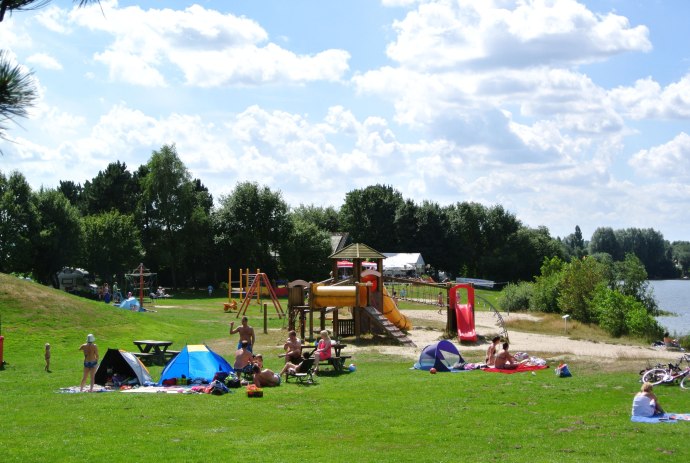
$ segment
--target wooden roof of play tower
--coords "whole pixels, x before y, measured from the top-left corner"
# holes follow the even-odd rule
[[[349,245],[337,252],[329,256],[330,259],[385,259],[386,256],[366,245],[361,243],[354,243]]]

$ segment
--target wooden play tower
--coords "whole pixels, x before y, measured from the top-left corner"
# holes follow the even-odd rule
[[[387,294],[383,284],[383,263],[384,255],[364,244],[354,243],[331,255],[332,275],[328,280],[316,283],[308,283],[302,279],[289,283],[289,296],[288,307],[290,329],[299,329],[302,339],[314,339],[314,315],[318,314],[320,330],[325,329],[327,315],[332,316],[333,328],[333,335],[337,338],[353,336],[358,340],[361,335],[369,333],[384,334],[402,344],[414,345],[401,329],[410,329],[411,325],[405,316],[400,313],[396,307],[391,307],[391,297]],[[337,262],[343,260],[353,261],[353,271],[351,277],[339,281]],[[340,317],[339,310],[346,307],[350,310],[351,318]],[[364,270],[362,265],[365,261],[375,263],[377,268]]]

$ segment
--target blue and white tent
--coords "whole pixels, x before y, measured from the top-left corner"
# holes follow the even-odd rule
[[[453,366],[460,362],[464,362],[464,360],[454,344],[446,340],[442,340],[433,344],[426,346],[421,352],[419,360],[414,366],[415,369],[428,370],[435,368],[437,372],[448,372],[453,370]]]
[[[168,379],[184,377],[191,381],[198,379],[205,380],[211,382],[217,372],[223,372],[229,374],[235,371],[231,365],[221,356],[213,351],[207,345],[186,345],[177,356],[172,359],[164,369],[158,384],[162,385],[163,381]]]

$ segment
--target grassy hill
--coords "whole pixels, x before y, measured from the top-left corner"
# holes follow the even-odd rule
[[[234,346],[227,337],[227,324],[235,316],[223,313],[220,299],[191,294],[173,298],[155,312],[134,313],[72,296],[6,275],[0,275],[0,310],[7,368],[0,372],[0,446],[3,462],[141,461],[200,462],[224,460],[363,462],[453,462],[464,459],[519,462],[678,461],[690,455],[686,441],[690,423],[647,425],[629,422],[631,398],[639,388],[637,371],[612,372],[571,363],[573,378],[558,379],[550,369],[531,374],[501,375],[477,371],[436,375],[410,370],[411,361],[372,352],[356,354],[357,372],[319,378],[317,385],[308,387],[289,384],[266,390],[263,399],[248,399],[242,390],[223,396],[171,394],[58,394],[58,388],[79,384],[82,357],[77,349],[89,332],[94,333],[102,352],[107,347],[133,348],[132,340],[140,337],[173,339],[177,348],[186,343],[207,342],[227,357]],[[266,336],[259,331],[257,348],[265,353],[267,366],[276,371],[282,364],[277,355],[285,331],[273,330]],[[690,394],[674,386],[656,390],[667,411],[690,412]],[[53,345],[53,374],[43,372],[43,347],[46,341]],[[252,324],[260,326],[261,314],[252,310]],[[271,316],[270,327],[279,329],[283,322]],[[157,380],[159,366],[151,371]]]

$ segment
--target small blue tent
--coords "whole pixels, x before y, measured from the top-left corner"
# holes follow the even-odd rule
[[[419,360],[414,366],[415,369],[425,370],[429,370],[433,367],[439,372],[448,372],[452,370],[454,365],[459,362],[465,362],[454,344],[447,340],[442,340],[433,344],[426,346],[421,352]]]
[[[234,371],[231,365],[221,356],[213,351],[207,345],[186,345],[177,356],[172,359],[164,369],[158,384],[161,386],[164,380],[175,378],[180,378],[184,375],[188,380],[202,379],[210,382],[218,371],[230,374]]]

